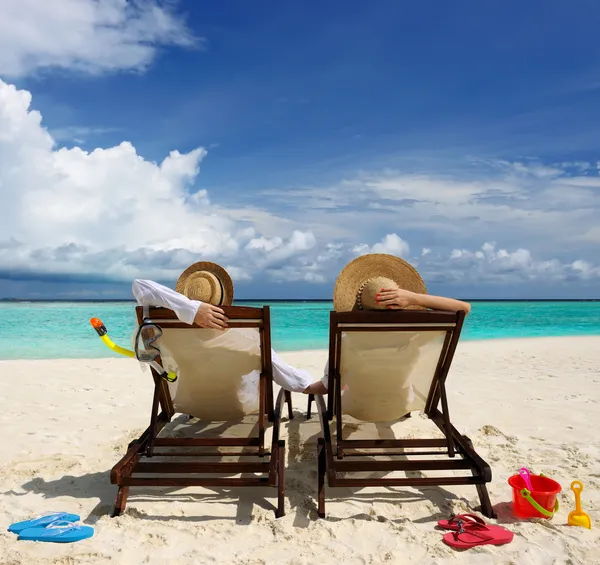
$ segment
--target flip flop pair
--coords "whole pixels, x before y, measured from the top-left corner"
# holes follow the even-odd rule
[[[500,526],[486,524],[484,520],[473,514],[460,514],[453,516],[447,520],[442,520],[438,521],[438,526],[443,529],[452,530],[443,536],[443,541],[448,545],[457,549],[467,549],[473,547],[484,545],[503,545],[509,543],[513,540],[514,533]]]
[[[80,515],[59,512],[46,513],[27,520],[14,523],[9,526],[8,531],[18,534],[18,540],[38,541],[42,541],[62,543],[68,543],[78,541],[92,537],[94,532],[92,527],[83,525],[79,523]]]

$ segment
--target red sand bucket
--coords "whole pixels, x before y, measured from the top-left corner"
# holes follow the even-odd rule
[[[511,476],[507,481],[512,488],[513,510],[516,516],[522,518],[544,518],[549,519],[553,517],[559,507],[557,496],[562,490],[561,484],[545,476],[541,475],[530,474],[532,490],[531,492],[527,489],[523,477],[519,474]]]

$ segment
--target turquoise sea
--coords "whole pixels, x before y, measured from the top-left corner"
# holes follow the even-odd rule
[[[28,303],[6,302],[0,304],[0,359],[38,359],[118,357],[104,346],[89,323],[90,317],[98,317],[103,320],[113,341],[128,348],[134,327],[134,302],[34,302]],[[497,302],[472,302],[471,314],[467,318],[463,334],[463,340],[550,336],[600,335],[600,301],[545,302],[535,301],[501,301]],[[327,348],[329,313],[332,307],[331,302],[264,302],[271,306],[272,318],[273,347],[278,351]],[[258,306],[264,303],[247,301],[243,305]]]

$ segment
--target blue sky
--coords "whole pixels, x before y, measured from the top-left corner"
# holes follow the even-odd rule
[[[8,0],[0,8],[0,93],[0,147],[0,191],[8,218],[0,232],[0,296],[61,297],[129,297],[132,277],[154,278],[171,285],[190,261],[210,258],[231,269],[238,297],[328,297],[340,268],[357,254],[373,251],[397,253],[417,266],[431,291],[469,297],[600,297],[599,149],[600,85],[597,27],[600,6],[591,2],[424,2],[417,4],[382,0],[373,5],[365,2],[185,2],[57,1],[37,12],[24,1]],[[160,219],[160,229],[148,227]]]

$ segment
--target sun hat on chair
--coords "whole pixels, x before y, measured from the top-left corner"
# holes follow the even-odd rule
[[[218,306],[224,305],[228,306],[232,304],[234,296],[234,287],[232,279],[225,269],[219,265],[215,263],[204,261],[195,263],[188,267],[180,276],[176,284],[175,290],[192,300],[196,300]]]
[[[385,306],[376,304],[375,296],[383,289],[402,289],[417,293],[423,294],[427,292],[425,284],[418,272],[410,264],[398,257],[387,254],[368,254],[357,258],[346,265],[338,277],[335,285],[333,299],[335,311],[340,312],[356,310],[362,310],[385,309]],[[410,306],[406,309],[424,309],[419,306]]]

